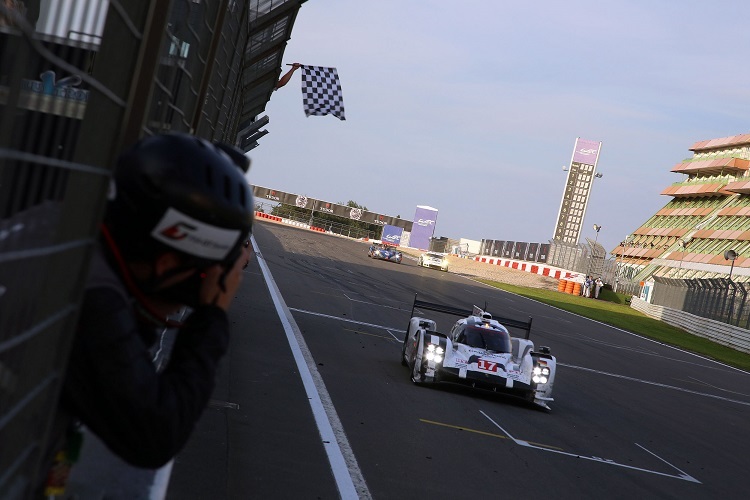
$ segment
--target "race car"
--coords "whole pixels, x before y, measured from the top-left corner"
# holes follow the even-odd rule
[[[441,253],[433,252],[427,252],[422,254],[421,254],[418,260],[418,265],[422,267],[433,268],[439,269],[443,271],[448,271],[448,260],[446,255]]]
[[[381,244],[383,243],[373,243],[369,248],[368,253],[368,257],[400,263],[402,262],[402,253],[392,246]]]
[[[544,409],[550,410],[547,403],[553,401],[552,393],[556,369],[556,358],[550,354],[550,348],[541,346],[537,351],[533,342],[529,339],[532,321],[525,322],[509,318],[493,318],[491,314],[476,306],[471,311],[419,300],[415,296],[412,313],[402,346],[401,363],[409,368],[412,381],[418,385],[436,383],[454,383],[495,392],[502,392],[519,397]],[[439,333],[435,320],[414,315],[414,309],[433,311],[463,317],[454,324],[449,333]],[[508,327],[526,331],[525,338],[511,337]]]

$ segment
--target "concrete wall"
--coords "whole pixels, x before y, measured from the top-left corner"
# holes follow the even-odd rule
[[[750,330],[734,326],[724,323],[704,318],[682,311],[652,304],[634,296],[631,300],[631,307],[653,318],[683,329],[694,335],[706,338],[717,343],[750,354]]]

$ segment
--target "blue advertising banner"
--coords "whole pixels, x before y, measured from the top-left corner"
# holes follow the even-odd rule
[[[413,248],[425,250],[430,249],[430,241],[433,236],[437,217],[438,209],[427,206],[417,206],[413,222],[409,245]]]
[[[385,225],[382,233],[381,240],[384,244],[388,244],[396,246],[400,246],[401,239],[403,232],[403,228],[390,225]]]

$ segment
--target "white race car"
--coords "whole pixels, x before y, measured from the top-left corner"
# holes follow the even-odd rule
[[[551,355],[548,347],[540,347],[538,352],[529,338],[532,320],[525,322],[507,318],[493,319],[491,315],[476,306],[471,311],[419,300],[415,297],[411,317],[403,344],[401,359],[402,364],[410,368],[412,382],[416,384],[445,382],[463,384],[474,388],[507,393],[518,396],[543,408],[549,410],[548,402],[553,401],[552,392],[556,368],[556,358]],[[464,317],[456,322],[448,334],[439,333],[434,320],[413,315],[415,309],[428,310]],[[525,338],[511,337],[506,326],[526,331]]]
[[[442,270],[443,271],[448,271],[448,260],[446,255],[441,253],[433,252],[427,252],[422,254],[421,254],[418,260],[418,265],[421,267],[433,268]]]

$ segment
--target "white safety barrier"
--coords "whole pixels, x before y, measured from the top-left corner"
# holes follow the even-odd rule
[[[633,296],[631,300],[631,307],[648,316],[685,330],[694,335],[706,338],[714,342],[743,352],[750,353],[750,330],[694,315],[683,311],[651,304],[637,297]]]

